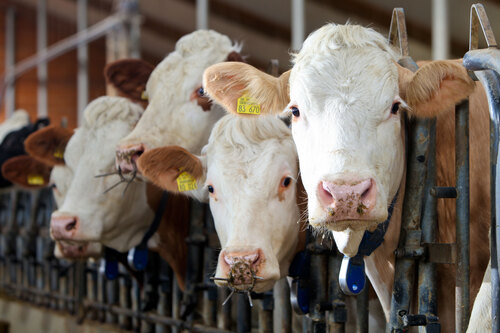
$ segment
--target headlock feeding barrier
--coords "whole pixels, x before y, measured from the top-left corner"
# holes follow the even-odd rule
[[[141,332],[300,332],[349,332],[355,327],[356,332],[369,332],[369,286],[356,296],[346,296],[342,291],[347,272],[341,273],[342,257],[331,239],[314,238],[310,233],[306,248],[295,257],[289,272],[289,281],[280,280],[271,292],[257,294],[250,292],[236,293],[226,288],[217,288],[212,280],[220,246],[208,205],[191,200],[190,205],[190,231],[187,239],[188,249],[186,287],[184,292],[180,291],[170,266],[156,254],[150,251],[135,270],[127,270],[121,263],[139,257],[125,257],[105,251],[104,257],[82,261],[70,261],[56,258],[49,230],[50,216],[55,207],[50,188],[30,191],[10,189],[0,193],[0,293],[34,305],[71,314],[78,322],[91,321],[113,324],[125,330]],[[456,184],[452,187],[436,187],[436,119],[404,119],[408,128],[406,185],[401,234],[396,254],[395,278],[392,295],[390,316],[386,332],[407,332],[411,326],[419,326],[422,332],[441,332],[437,303],[436,264],[456,265],[456,332],[466,332],[470,315],[469,294],[469,112],[467,101],[456,106]],[[500,55],[483,5],[473,5],[471,9],[470,51],[465,54],[463,63],[475,79],[481,81],[487,92],[491,119],[491,263],[493,332],[500,332],[498,313],[500,297],[499,277],[500,253],[496,243],[500,236],[500,196],[497,192],[500,185],[497,175],[500,139]],[[456,198],[456,244],[437,244],[437,198]],[[400,65],[416,72],[417,66],[410,56],[403,9],[396,8],[393,12],[388,41],[401,51]],[[487,49],[478,49],[479,31],[484,33]],[[277,67],[274,61],[270,72],[277,76]]]

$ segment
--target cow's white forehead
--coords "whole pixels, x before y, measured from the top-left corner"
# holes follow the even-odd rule
[[[114,159],[112,154],[104,152],[105,148],[113,152],[117,141],[132,130],[134,126],[138,121],[143,111],[142,107],[137,104],[130,102],[127,98],[105,96],[96,99],[89,104],[84,111],[84,120],[81,127],[77,128],[75,133],[71,138],[66,148],[64,157],[66,164],[75,169],[82,155],[87,151],[92,150],[90,153],[94,155],[96,161],[114,163]],[[95,131],[102,128],[106,128],[110,130],[99,136],[95,136]],[[118,122],[124,125],[119,128],[115,127]]]
[[[234,45],[228,37],[211,30],[198,30],[181,38],[176,44],[175,50],[166,57],[153,71],[147,83],[146,90],[151,99],[158,88],[164,93],[168,93],[164,88],[171,87],[176,87],[181,84],[184,91],[191,90],[193,85],[201,83],[201,76],[205,68],[213,64],[224,61],[229,53],[240,50],[240,45]]]
[[[360,110],[377,110],[384,109],[390,106],[397,90],[397,69],[394,63],[398,57],[388,44],[385,38],[371,29],[358,26],[340,26],[329,24],[319,29],[309,36],[300,52],[293,57],[295,63],[290,76],[290,92],[292,100],[311,112],[320,112],[326,109],[330,110],[334,107],[342,109],[337,111]]]

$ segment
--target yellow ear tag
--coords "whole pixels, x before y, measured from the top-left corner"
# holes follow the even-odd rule
[[[196,180],[192,175],[187,172],[184,171],[177,177],[176,182],[177,180],[178,189],[180,192],[193,190],[197,189],[197,185]]]
[[[237,113],[242,114],[256,114],[256,115],[260,114],[261,110],[261,109],[260,105],[255,102],[249,97],[244,94],[244,95],[237,99]]]
[[[142,91],[141,95],[141,99],[144,100],[148,100],[148,96],[146,90]]]
[[[44,185],[44,180],[43,176],[39,175],[29,174],[27,177],[27,181],[28,185]]]
[[[64,150],[63,150],[59,148],[57,148],[54,152],[53,156],[60,159],[64,159]]]

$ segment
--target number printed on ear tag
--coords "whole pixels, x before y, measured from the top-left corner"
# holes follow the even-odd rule
[[[197,189],[197,185],[196,180],[192,175],[187,172],[184,171],[177,177],[176,182],[177,180],[178,189],[180,192],[193,190]]]
[[[242,114],[255,114],[257,115],[261,113],[261,109],[260,105],[256,103],[249,97],[245,95],[244,95],[237,99],[237,113]]]

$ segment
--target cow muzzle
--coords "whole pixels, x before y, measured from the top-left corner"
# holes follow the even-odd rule
[[[376,204],[377,194],[377,187],[375,181],[371,178],[366,179],[349,181],[321,181],[318,186],[317,192],[319,201],[322,207],[328,213],[328,223],[350,220],[371,220],[373,217],[371,213]]]
[[[79,225],[78,218],[75,216],[59,216],[57,217],[52,217],[50,225],[50,229],[52,238],[57,241],[64,240],[70,240],[74,239],[78,229]]]
[[[122,174],[132,173],[137,171],[136,161],[146,150],[143,144],[136,144],[134,145],[124,146],[116,148],[116,168],[120,170]]]

